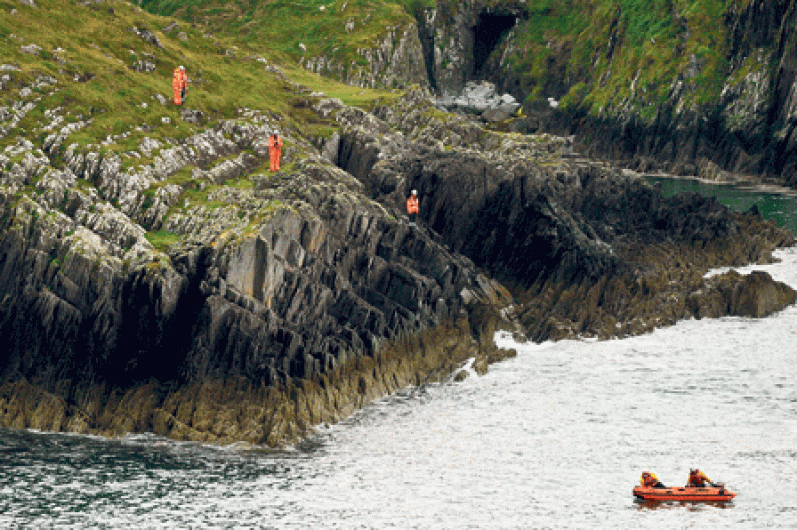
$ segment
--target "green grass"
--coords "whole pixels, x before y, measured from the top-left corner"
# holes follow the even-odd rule
[[[236,116],[242,107],[281,119],[281,126],[310,137],[330,136],[337,126],[336,122],[319,118],[311,109],[312,100],[300,94],[280,76],[266,70],[260,56],[275,65],[289,60],[284,54],[258,46],[250,46],[225,34],[209,36],[208,28],[179,21],[179,29],[168,34],[160,31],[176,20],[142,11],[133,4],[119,0],[106,0],[102,5],[85,5],[79,0],[36,0],[37,8],[0,0],[0,64],[14,64],[20,71],[3,72],[11,77],[0,93],[0,106],[11,106],[19,99],[19,90],[46,76],[57,79],[57,84],[35,88],[29,99],[40,98],[19,124],[0,140],[0,152],[23,136],[41,148],[48,135],[75,121],[90,121],[87,126],[70,134],[57,153],[51,154],[51,164],[60,165],[68,145],[79,143],[78,152],[99,151],[106,157],[116,153],[122,160],[122,170],[150,164],[152,159],[131,156],[145,137],[157,140],[164,146]],[[193,167],[189,166],[145,190],[144,210],[151,206],[158,189],[168,184],[180,185],[183,192],[169,214],[200,206],[208,210],[239,206],[209,199],[210,194],[222,187],[200,182],[192,177]],[[285,67],[285,74],[294,81],[352,104],[366,106],[398,95],[393,91],[358,89],[317,76],[295,67]],[[171,78],[174,66],[184,64],[190,80],[186,106],[204,113],[208,118],[201,124],[190,124],[180,119],[180,108],[159,103],[156,94],[172,100]],[[156,248],[165,249],[179,236],[156,231],[147,235]],[[132,32],[132,27],[153,31],[164,47],[158,49]],[[135,72],[132,67],[141,58],[156,64],[155,72]],[[251,189],[254,183],[246,176],[223,184],[232,188]],[[20,46],[34,43],[43,49],[39,56],[21,53]],[[46,131],[54,117],[44,112],[55,108],[65,121]],[[81,179],[77,187],[87,191],[96,183]],[[37,194],[35,187],[27,186],[16,195]],[[6,169],[22,158],[7,157]],[[178,37],[179,32],[186,32],[185,40]]]
[[[727,48],[728,37],[723,18],[728,9],[745,5],[750,0],[536,0],[523,5],[527,15],[515,29],[516,52],[507,61],[518,79],[521,91],[533,99],[561,95],[561,85],[570,90],[568,100],[573,108],[581,106],[594,113],[627,99],[631,94],[631,80],[637,79],[633,104],[642,110],[665,99],[675,76],[689,71],[694,57],[699,67],[696,74],[688,79],[687,104],[708,105],[718,98],[728,71]],[[300,58],[326,56],[343,65],[364,65],[358,49],[372,47],[387,35],[387,27],[407,25],[425,8],[438,7],[438,18],[456,14],[458,3],[438,3],[432,0],[396,0],[381,2],[370,0],[301,0],[295,3],[284,0],[143,0],[143,7],[155,12],[172,14],[206,22],[226,35],[235,35],[256,48],[273,53],[287,64],[296,64]],[[377,97],[373,93],[358,94],[357,89],[337,87],[320,80],[323,91],[350,104],[366,106]],[[488,0],[483,3],[484,9],[498,9],[511,3],[506,0]],[[312,83],[306,74],[291,68],[290,75],[301,82]],[[345,24],[354,22],[354,28],[347,32]],[[614,43],[612,53],[608,54],[609,41]]]
[[[354,61],[364,65],[364,60],[356,52],[357,48],[371,47],[378,37],[384,36],[386,26],[403,26],[414,20],[412,13],[421,7],[433,4],[427,0],[403,0],[399,2],[386,2],[371,0],[269,0],[265,1],[255,0],[220,1],[216,0],[143,0],[142,7],[154,13],[172,15],[206,23],[214,30],[237,36],[241,40],[261,49],[281,53],[295,60],[302,56],[312,57],[321,55],[334,56],[344,64]],[[354,28],[345,30],[347,23],[354,23]],[[306,51],[300,49],[300,42]]]
[[[328,96],[341,99],[347,105],[369,108],[383,100],[399,98],[402,92],[384,89],[367,89],[348,85],[330,78],[318,75],[293,65],[283,65],[282,69],[288,77],[297,83],[312,87],[316,90],[322,92]]]
[[[181,236],[167,231],[159,230],[161,231],[149,232],[145,236],[146,238],[155,249],[161,252],[165,252],[173,245],[181,240]]]
[[[197,127],[180,120],[176,106],[159,104],[153,97],[158,93],[171,100],[171,72],[177,64],[185,65],[189,75],[188,105],[207,114],[210,121],[234,115],[235,109],[242,107],[285,114],[289,98],[281,79],[265,72],[262,64],[254,60],[254,52],[244,52],[232,59],[225,56],[223,51],[235,46],[229,42],[204,38],[204,30],[183,23],[181,29],[189,36],[185,42],[177,38],[176,32],[165,35],[159,32],[170,20],[148,14],[125,2],[111,1],[113,15],[106,8],[92,9],[74,1],[40,0],[37,10],[22,5],[12,17],[5,8],[0,13],[0,54],[4,63],[17,63],[22,72],[12,72],[13,81],[7,88],[28,84],[43,74],[59,79],[55,92],[50,88],[36,89],[44,100],[19,125],[20,131],[34,131],[46,122],[40,109],[60,106],[68,109],[70,122],[91,117],[93,121],[89,127],[72,135],[70,139],[80,143],[97,143],[109,135],[118,135],[141,125],[151,130],[136,134],[117,146],[120,151],[133,149],[143,136],[157,138],[189,136]],[[134,26],[147,28],[156,33],[163,45],[163,50],[145,42],[129,29]],[[131,67],[138,59],[146,59],[157,65],[153,73],[137,73]],[[34,42],[47,52],[39,57],[21,53],[18,47]],[[65,65],[49,59],[58,46],[64,51],[56,54],[67,61]],[[0,104],[9,104],[15,95],[5,89]],[[75,75],[90,79],[85,82],[74,81]],[[18,40],[9,37],[11,26]],[[80,32],[67,31],[73,27],[81,27]]]
[[[730,6],[744,0],[567,0],[560,2],[545,0],[530,6],[530,17],[518,26],[520,50],[512,59],[511,66],[519,77],[524,90],[532,100],[552,95],[546,92],[561,86],[562,77],[566,79],[568,92],[562,99],[562,108],[586,108],[588,112],[596,114],[616,106],[633,96],[633,103],[643,118],[652,118],[658,104],[665,100],[675,77],[693,71],[696,75],[686,77],[686,102],[692,105],[711,104],[718,99],[728,72],[727,48],[728,34],[722,19]],[[561,70],[552,69],[551,64],[565,63]],[[607,53],[610,41],[613,45],[611,54]]]

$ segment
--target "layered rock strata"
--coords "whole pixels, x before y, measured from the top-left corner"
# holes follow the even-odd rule
[[[793,235],[754,214],[733,215],[715,200],[689,194],[666,199],[660,192],[639,178],[609,166],[575,158],[568,138],[508,135],[486,131],[462,116],[436,115],[420,91],[404,100],[407,105],[399,113],[396,106],[380,108],[375,112],[404,135],[394,141],[367,122],[348,122],[342,137],[342,163],[361,178],[375,198],[397,206],[410,188],[420,190],[422,217],[451,249],[468,256],[512,289],[521,303],[520,316],[526,334],[535,341],[589,335],[605,338],[640,333],[686,318],[730,314],[763,316],[794,302],[794,290],[763,276],[751,284],[737,281],[734,287],[702,278],[710,267],[766,261],[775,247],[793,244]],[[441,137],[447,142],[444,149],[417,147],[435,145]]]
[[[151,431],[177,438],[218,442],[283,443],[305,433],[312,423],[335,420],[373,398],[406,385],[441,377],[470,357],[501,358],[489,335],[476,339],[468,313],[484,304],[505,308],[513,302],[504,288],[481,273],[468,258],[447,249],[422,228],[412,227],[363,194],[363,185],[349,174],[324,160],[308,138],[270,117],[242,109],[239,118],[223,121],[191,137],[166,143],[146,138],[125,160],[144,158],[147,163],[125,167],[121,155],[68,141],[73,129],[63,128],[43,141],[43,149],[26,140],[5,151],[0,177],[3,231],[0,240],[0,332],[6,340],[1,369],[4,382],[0,421],[3,425],[117,435],[132,431]],[[291,169],[276,176],[257,172],[267,158],[266,137],[279,126],[287,145],[284,161]],[[177,240],[166,254],[146,238],[159,229]],[[310,409],[296,404],[311,395],[325,402]],[[233,401],[251,404],[249,413],[234,412]]]
[[[24,141],[8,153],[0,173],[3,232],[0,247],[0,332],[6,340],[0,392],[0,424],[109,435],[149,431],[179,439],[277,445],[307,434],[313,424],[336,420],[378,396],[405,386],[447,377],[471,357],[477,372],[512,353],[496,349],[492,336],[501,327],[540,339],[639,332],[670,321],[650,320],[635,328],[634,319],[669,293],[672,269],[694,275],[710,266],[765,259],[772,247],[791,242],[789,235],[755,218],[736,219],[717,203],[691,196],[665,200],[654,187],[610,167],[572,158],[570,139],[491,132],[464,117],[440,112],[427,92],[418,89],[369,113],[334,100],[303,93],[318,119],[340,131],[325,141],[308,137],[277,118],[247,111],[177,142],[142,141],[138,151],[149,162],[124,168],[120,155],[103,154],[94,146],[69,143],[69,130],[55,135],[66,147],[64,156]],[[736,310],[764,314],[791,302],[789,290],[759,275],[744,288],[687,283],[673,275],[692,315],[715,316]],[[278,126],[285,139],[285,172],[261,174],[267,135]],[[411,188],[421,191],[420,225],[410,226],[403,215],[403,201]],[[166,252],[156,249],[148,239],[158,227],[177,239]],[[693,249],[693,261],[686,262],[682,249]],[[521,306],[496,278],[522,299]]]

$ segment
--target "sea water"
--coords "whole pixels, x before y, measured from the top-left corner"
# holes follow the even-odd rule
[[[765,319],[732,318],[691,320],[635,338],[605,341],[576,340],[522,345],[499,335],[499,344],[518,348],[518,357],[493,365],[486,376],[407,389],[371,405],[337,425],[322,426],[309,441],[283,452],[174,442],[146,434],[116,440],[0,429],[0,528],[187,528],[364,529],[758,528],[797,528],[797,307],[792,307]],[[667,485],[684,486],[690,468],[698,467],[739,494],[727,505],[672,503],[652,506],[633,502],[631,491],[643,470],[653,472]],[[780,263],[739,270],[761,269],[797,288],[797,249],[777,251]]]

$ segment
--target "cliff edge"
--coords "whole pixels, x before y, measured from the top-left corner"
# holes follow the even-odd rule
[[[76,4],[64,12],[58,2],[41,1],[12,13],[19,32],[4,41],[14,62],[1,65],[5,93],[0,164],[0,333],[5,343],[0,362],[0,425],[116,436],[143,430],[179,439],[225,444],[239,441],[276,446],[309,434],[314,424],[336,421],[375,398],[405,386],[446,379],[472,358],[477,372],[515,352],[497,349],[492,337],[499,328],[538,340],[589,335],[604,337],[642,332],[683,318],[739,314],[764,315],[794,302],[794,291],[761,275],[707,281],[700,276],[708,267],[766,260],[774,247],[792,243],[791,235],[753,215],[735,216],[716,202],[694,196],[667,199],[638,177],[576,156],[569,138],[496,132],[463,117],[439,111],[425,88],[377,94],[364,109],[295,82],[296,74],[237,44],[151,16],[126,3]],[[185,105],[177,108],[163,94],[172,64],[185,58],[191,84]],[[76,14],[90,22],[85,39],[59,45],[40,24],[55,32]],[[269,172],[267,138],[277,131],[285,141],[282,171]],[[410,189],[421,191],[420,222],[411,226],[402,210]]]

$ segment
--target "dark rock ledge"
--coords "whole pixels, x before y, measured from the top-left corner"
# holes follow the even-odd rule
[[[425,92],[418,90],[371,113],[306,94],[318,117],[339,129],[330,139],[306,138],[275,118],[242,110],[241,115],[174,144],[144,143],[148,163],[122,171],[119,156],[102,157],[97,147],[69,144],[69,130],[56,139],[68,147],[62,159],[22,141],[0,166],[0,332],[6,353],[1,357],[0,425],[116,436],[146,430],[177,439],[279,445],[307,434],[315,423],[336,421],[375,398],[405,386],[448,378],[470,357],[477,372],[514,352],[498,350],[491,337],[500,328],[539,340],[588,335],[605,337],[644,332],[682,318],[742,314],[761,316],[793,302],[795,292],[763,275],[703,280],[707,268],[766,260],[774,247],[792,243],[792,236],[752,215],[734,216],[716,202],[692,196],[665,200],[656,189],[613,168],[571,157],[567,138],[494,133],[462,117],[440,112]],[[286,138],[286,171],[276,176],[260,173],[268,132],[278,125]],[[402,213],[404,198],[413,187],[422,195],[420,227],[409,227]],[[155,249],[143,235],[159,227],[181,237],[165,254]],[[208,190],[207,204],[189,204],[183,197],[188,185]],[[224,184],[243,177],[253,184],[250,188]],[[192,167],[190,183],[171,176]],[[75,186],[78,177],[92,186]]]

